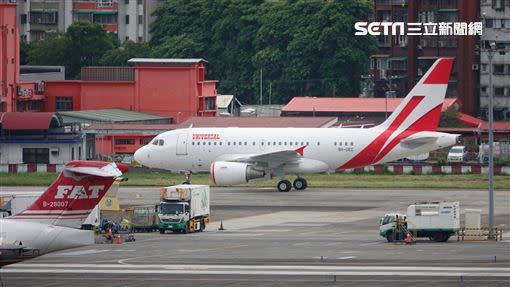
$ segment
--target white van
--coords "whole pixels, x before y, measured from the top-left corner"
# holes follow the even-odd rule
[[[453,146],[450,150],[447,156],[447,158],[448,162],[453,163],[459,163],[465,161],[467,161],[467,154],[466,147],[464,146]]]

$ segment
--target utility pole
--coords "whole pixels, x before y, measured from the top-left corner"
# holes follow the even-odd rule
[[[263,86],[262,81],[262,67],[260,70],[260,81],[259,85],[260,99],[260,105],[264,104],[263,103],[263,94],[262,90]]]
[[[489,173],[488,177],[489,199],[488,222],[490,230],[490,234],[493,235],[494,231],[491,229],[494,228],[494,169],[493,146],[494,142],[493,127],[493,90],[492,75],[493,71],[492,62],[494,51],[496,47],[496,43],[492,40],[489,45],[488,55],[489,63],[489,83],[488,106],[488,129],[489,143],[488,141],[489,149]]]
[[[269,85],[269,99],[268,104],[271,105],[272,91],[272,82],[270,82]]]

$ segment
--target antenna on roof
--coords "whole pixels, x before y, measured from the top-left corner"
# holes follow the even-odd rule
[[[189,127],[190,128],[194,127],[193,126],[193,123],[191,123]]]

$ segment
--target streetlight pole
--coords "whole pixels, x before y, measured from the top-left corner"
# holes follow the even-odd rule
[[[489,185],[489,199],[488,222],[491,236],[493,234],[494,222],[494,169],[493,146],[494,142],[493,127],[493,90],[492,77],[493,69],[492,62],[494,51],[495,46],[496,46],[495,42],[491,41],[489,47],[488,53],[489,65],[489,83],[488,106],[488,130],[489,142],[488,141],[489,148],[489,173],[488,177]]]

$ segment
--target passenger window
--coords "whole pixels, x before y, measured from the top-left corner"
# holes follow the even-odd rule
[[[254,142],[251,144],[254,146],[257,144]]]
[[[287,144],[287,142],[284,142],[285,147]]]
[[[304,144],[304,142],[301,142],[301,146],[305,145]]]
[[[309,144],[309,142],[306,142],[307,147]]]
[[[293,144],[293,142],[289,142],[289,145],[292,146]]]
[[[197,142],[197,145],[200,145],[200,142]]]
[[[295,144],[297,147],[299,143],[297,142],[295,142]]]
[[[345,142],[345,146],[348,146],[348,142]]]
[[[273,145],[276,145],[276,142],[273,142]]]
[[[242,145],[242,142],[239,142],[239,145]]]
[[[282,142],[278,142],[278,145],[281,146]]]
[[[317,142],[317,145],[320,146],[320,142]]]
[[[342,142],[339,142],[339,146],[342,146]]]
[[[164,140],[162,139],[159,140],[159,145],[162,146],[164,145]]]
[[[222,146],[222,142],[219,142],[219,145]]]
[[[337,142],[334,142],[334,146],[338,145],[337,144]]]
[[[353,144],[355,143],[351,142],[351,146],[353,146]]]
[[[192,146],[193,145],[196,143],[192,142]]]
[[[271,145],[271,142],[268,142],[268,146]],[[262,144],[263,144],[263,143],[262,142]]]
[[[233,142],[234,147],[236,144],[236,142]]]
[[[247,142],[244,142],[245,147],[247,144]]]
[[[229,142],[226,144],[230,146],[230,142]]]
[[[208,142],[208,145],[211,145],[211,142]]]
[[[217,142],[214,142],[214,145],[217,145]]]

